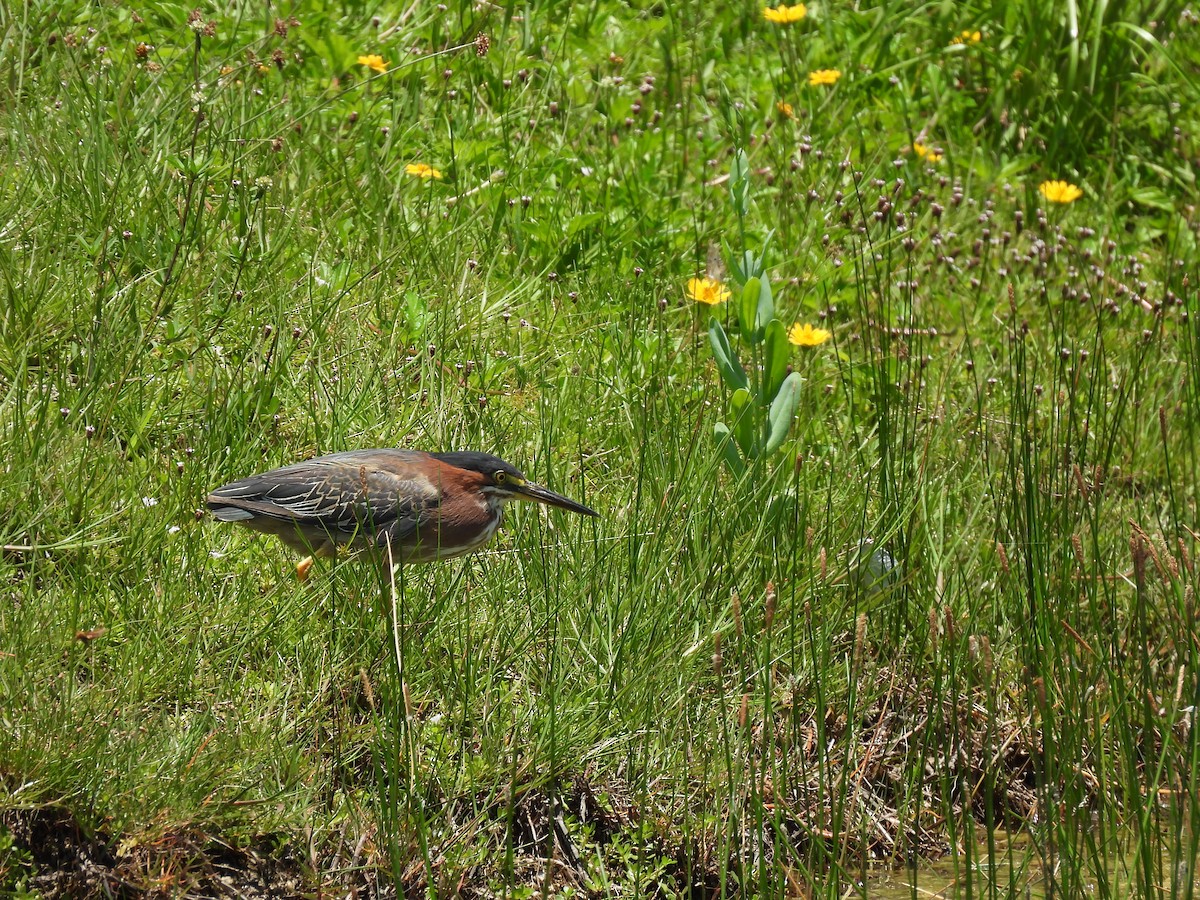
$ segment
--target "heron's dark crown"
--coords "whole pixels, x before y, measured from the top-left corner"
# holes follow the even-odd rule
[[[495,456],[489,454],[471,451],[433,453],[429,455],[451,466],[481,473],[489,477],[493,476],[497,471],[503,471],[508,475],[513,476],[523,482],[526,477],[514,466]]]

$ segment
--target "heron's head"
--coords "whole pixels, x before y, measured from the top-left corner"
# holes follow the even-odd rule
[[[433,454],[440,461],[452,466],[477,473],[484,477],[480,489],[490,500],[503,501],[523,500],[545,504],[588,516],[599,516],[593,509],[527,480],[521,471],[514,466],[495,456],[476,452],[450,452]]]

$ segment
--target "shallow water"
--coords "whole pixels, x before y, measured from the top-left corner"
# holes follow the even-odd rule
[[[1041,858],[1028,835],[997,835],[994,843],[995,855],[990,861],[987,844],[977,845],[970,858],[949,856],[933,861],[922,860],[917,867],[874,871],[868,874],[856,895],[885,900],[900,900],[904,898],[978,898],[1127,897],[1136,894],[1133,860],[1116,855],[1110,859],[1102,878],[1095,874],[1083,878],[1081,886],[1063,884],[1061,872],[1056,884],[1051,884]],[[1200,897],[1200,881],[1194,861],[1172,863],[1166,855],[1161,870],[1164,884],[1158,886],[1157,896]],[[856,896],[852,890],[845,896]]]

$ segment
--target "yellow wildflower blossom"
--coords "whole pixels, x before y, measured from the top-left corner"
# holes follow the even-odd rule
[[[358,55],[357,63],[370,69],[375,72],[382,73],[387,71],[389,65],[379,54]]]
[[[791,344],[801,347],[814,347],[824,343],[831,337],[831,331],[815,327],[808,323],[794,323],[788,333],[788,339]]]
[[[966,29],[959,34],[951,38],[949,42],[950,46],[962,46],[981,43],[982,37],[981,32],[977,30]]]
[[[943,158],[943,154],[934,150],[926,145],[916,142],[912,143],[913,152],[921,159],[930,163],[937,163]]]
[[[795,117],[793,107],[788,103],[780,100],[776,105],[778,112],[785,117],[790,119]]]
[[[1077,186],[1063,180],[1051,180],[1040,183],[1039,191],[1046,200],[1052,203],[1069,204],[1080,198],[1084,192]]]
[[[424,180],[434,179],[441,180],[443,176],[441,171],[424,163],[410,163],[405,166],[405,172],[409,175]]]
[[[807,14],[806,4],[800,3],[791,6],[783,4],[776,7],[767,7],[763,9],[762,14],[767,21],[777,24],[790,24],[804,19]]]
[[[694,301],[707,305],[717,305],[729,299],[731,292],[719,281],[705,277],[694,277],[687,282],[687,293]]]
[[[838,81],[842,74],[840,70],[836,69],[823,69],[810,72],[808,76],[808,82],[810,86],[829,85],[833,85]]]

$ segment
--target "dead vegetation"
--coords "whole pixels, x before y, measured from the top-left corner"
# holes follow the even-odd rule
[[[947,825],[969,815],[1012,829],[1029,821],[1037,802],[1037,734],[1026,720],[988,710],[984,697],[933,697],[920,692],[917,681],[883,669],[875,674],[883,690],[853,721],[835,710],[797,722],[783,705],[769,729],[751,719],[755,760],[743,771],[789,772],[785,785],[762,775],[747,777],[733,804],[718,796],[707,797],[705,808],[671,813],[671,798],[638,804],[630,787],[588,772],[563,782],[553,791],[528,785],[502,797],[481,795],[443,799],[423,853],[415,836],[390,856],[374,833],[328,837],[322,843],[304,835],[263,835],[248,843],[228,841],[201,828],[150,837],[90,832],[62,805],[7,811],[0,819],[11,840],[0,881],[7,889],[20,884],[46,898],[165,897],[295,898],[321,896],[370,898],[439,896],[492,897],[514,884],[544,894],[570,886],[582,896],[603,896],[605,884],[632,884],[645,895],[707,897],[757,879],[765,862],[796,890],[802,885],[801,871],[846,870],[940,856],[948,850]]]

